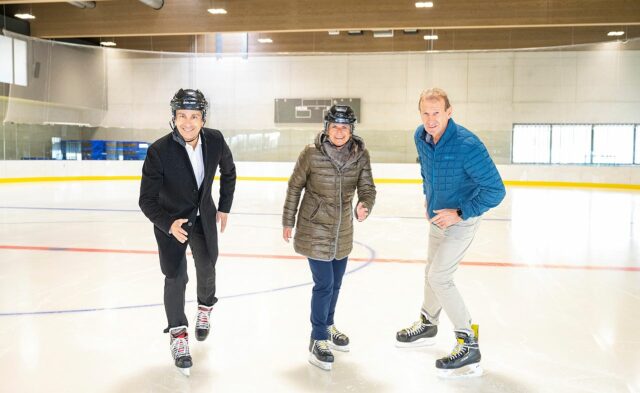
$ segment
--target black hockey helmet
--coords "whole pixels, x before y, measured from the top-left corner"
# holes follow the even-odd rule
[[[203,121],[206,121],[206,116],[208,109],[208,103],[204,95],[200,90],[186,89],[180,89],[173,97],[170,104],[173,118],[175,119],[177,109],[197,110],[202,112]]]
[[[346,105],[332,105],[326,114],[324,120],[324,131],[327,132],[330,123],[345,124],[350,125],[352,134],[355,129],[355,124],[357,120],[355,113],[350,106]]]

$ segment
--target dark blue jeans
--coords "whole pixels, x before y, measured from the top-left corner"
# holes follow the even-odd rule
[[[326,261],[320,261],[309,258],[309,263],[313,277],[314,285],[312,292],[311,305],[311,319],[312,329],[311,338],[315,340],[326,340],[330,337],[327,331],[327,327],[334,324],[334,315],[339,293],[346,268],[348,256],[340,260]]]

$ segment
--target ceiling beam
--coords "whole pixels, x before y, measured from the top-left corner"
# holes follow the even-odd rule
[[[611,27],[568,27],[541,29],[524,28],[520,29],[471,29],[438,31],[438,40],[426,41],[422,37],[432,32],[421,30],[414,34],[406,34],[402,31],[394,31],[394,36],[390,38],[374,38],[371,31],[364,31],[363,35],[351,36],[342,31],[338,36],[332,36],[325,32],[257,33],[248,33],[248,54],[267,53],[346,53],[371,52],[403,52],[488,50],[560,47],[572,47],[579,51],[584,44],[601,43],[619,43],[619,49],[637,50],[640,43],[640,25],[627,29],[625,37],[607,37]],[[189,36],[185,35],[153,37],[118,37],[114,39],[118,48],[160,52],[215,53],[234,54],[242,52],[243,33],[217,33],[213,34]],[[274,43],[266,44],[259,43],[258,38],[271,38]],[[216,41],[216,34],[221,34],[221,39]],[[218,42],[223,45],[219,48],[215,47]]]
[[[211,0],[193,0],[167,1],[162,9],[156,11],[136,0],[101,1],[94,10],[75,9],[64,3],[32,4],[31,9],[36,18],[31,23],[32,35],[48,38],[77,37],[99,37],[166,35],[192,35],[219,32],[258,32],[317,31],[359,29],[393,29],[414,28],[465,29],[519,27],[579,26],[617,25],[623,26],[640,25],[640,1],[632,0],[436,0],[432,9],[415,9],[414,1],[332,0],[251,0],[225,1],[227,15],[211,15],[206,11],[210,6]]]

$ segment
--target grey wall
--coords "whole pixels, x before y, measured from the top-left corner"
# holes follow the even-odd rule
[[[454,119],[479,134],[498,163],[507,163],[510,157],[512,123],[615,123],[640,122],[640,52],[609,49],[596,51],[574,51],[408,54],[307,56],[251,57],[247,60],[237,59],[193,58],[131,59],[110,54],[108,61],[110,74],[119,76],[109,78],[109,109],[103,123],[113,126],[166,130],[169,98],[180,87],[196,87],[204,91],[213,104],[210,124],[225,131],[230,136],[241,134],[253,135],[278,133],[286,150],[291,143],[293,151],[283,155],[295,158],[299,149],[297,142],[309,140],[320,125],[288,127],[276,126],[273,117],[273,99],[277,97],[307,97],[344,96],[361,98],[364,121],[358,125],[358,132],[365,137],[373,149],[389,155],[388,160],[410,160],[414,156],[411,135],[418,123],[417,100],[421,89],[437,85],[448,91],[454,108]],[[282,152],[273,152],[273,159],[283,156]]]
[[[50,138],[52,134],[75,133],[77,139],[135,140],[152,141],[168,132],[170,113],[168,103],[175,91],[182,87],[200,88],[212,103],[208,126],[221,129],[228,138],[238,159],[293,161],[304,144],[310,143],[321,125],[283,125],[274,123],[274,98],[297,97],[352,97],[361,99],[363,121],[357,125],[357,133],[364,137],[376,162],[413,162],[416,156],[411,134],[419,122],[417,103],[420,90],[436,85],[448,91],[454,108],[454,119],[478,134],[483,139],[497,163],[508,163],[510,159],[511,133],[513,123],[640,123],[640,51],[620,50],[613,45],[603,46],[601,50],[541,51],[465,53],[381,54],[274,56],[217,59],[213,57],[163,53],[149,54],[111,49],[83,48],[33,40],[30,44],[30,63],[41,62],[39,78],[30,75],[28,88],[14,86],[0,93],[11,97],[2,127],[5,146],[18,145],[5,158],[22,156],[23,134],[29,135],[30,145],[38,145],[39,138]],[[52,133],[27,124],[54,123]],[[91,127],[75,127],[69,124],[87,124]],[[11,124],[26,125],[13,129]]]

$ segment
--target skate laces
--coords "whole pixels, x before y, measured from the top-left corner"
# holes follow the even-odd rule
[[[212,307],[200,306],[199,305],[196,321],[196,329],[209,329],[209,320]]]
[[[331,325],[328,329],[330,335],[335,339],[345,339],[348,337],[347,336],[338,330],[335,326],[336,325]]]
[[[328,340],[315,340],[315,345],[319,352],[324,353],[331,353],[328,342]]]
[[[454,360],[464,355],[468,350],[467,346],[463,339],[458,339],[458,341],[456,345],[453,349],[451,353],[448,358],[450,360]]]
[[[190,356],[188,341],[188,335],[186,330],[180,332],[177,336],[171,335],[171,348],[172,354],[175,359],[186,356]]]
[[[412,326],[405,330],[409,336],[414,336],[412,335],[420,334],[425,327],[426,326],[421,319],[417,321],[412,325]]]

